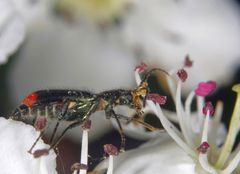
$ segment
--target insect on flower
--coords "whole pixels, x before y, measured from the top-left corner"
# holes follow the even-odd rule
[[[158,71],[166,73],[163,69],[153,69],[146,73],[145,77],[137,88],[130,90],[120,89],[104,91],[96,94],[88,91],[74,90],[42,90],[34,92],[29,95],[23,100],[21,104],[13,113],[10,118],[14,120],[22,121],[28,124],[34,125],[37,130],[41,131],[41,132],[38,138],[33,144],[29,151],[31,153],[38,140],[43,136],[47,122],[47,120],[57,120],[54,130],[50,139],[50,147],[48,150],[55,148],[68,130],[75,127],[79,125],[84,125],[88,121],[90,116],[95,112],[99,111],[104,110],[107,119],[113,118],[116,119],[119,128],[119,132],[121,136],[121,150],[124,150],[125,144],[125,136],[119,119],[129,121],[134,121],[140,123],[148,129],[153,130],[157,130],[157,129],[146,123],[136,118],[132,118],[119,114],[115,113],[114,108],[119,105],[124,105],[130,108],[135,110],[138,116],[141,116],[143,113],[142,108],[144,107],[147,96],[149,94],[148,83],[147,81],[149,77],[153,72]],[[57,129],[61,121],[67,121],[70,123],[62,132],[58,138],[54,141],[54,137]]]

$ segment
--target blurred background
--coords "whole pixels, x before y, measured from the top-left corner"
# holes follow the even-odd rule
[[[137,86],[134,77],[134,67],[143,61],[151,67],[160,67],[167,70],[181,67],[185,56],[189,55],[194,63],[193,68],[189,69],[189,78],[183,89],[185,95],[201,81],[216,80],[219,87],[216,93],[209,98],[215,102],[220,99],[225,102],[223,121],[228,125],[229,117],[232,111],[235,96],[231,89],[232,85],[240,82],[240,0],[235,0],[101,0],[1,0],[0,5],[0,64],[0,110],[1,116],[7,116],[20,104],[23,98],[31,92],[41,89],[69,89],[88,90],[96,93],[106,90],[122,88],[133,88]],[[102,144],[110,143],[120,146],[120,137],[113,127],[110,121],[106,119],[102,111],[92,116],[93,126],[90,132],[90,155],[97,158],[103,155]],[[67,172],[71,165],[79,160],[81,141],[81,128],[75,128],[69,132],[59,146],[60,154],[63,158],[65,167]],[[144,142],[147,138],[140,138],[131,134],[126,143],[127,150],[133,148]],[[152,80],[156,91],[161,84],[157,78]],[[62,173],[61,163],[58,171]]]

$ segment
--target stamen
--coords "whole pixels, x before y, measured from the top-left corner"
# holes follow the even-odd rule
[[[167,82],[170,93],[174,102],[175,104],[176,102],[176,97],[175,99],[176,93],[176,85],[172,78],[167,77]],[[171,75],[170,72],[169,74]]]
[[[35,127],[37,131],[41,131],[46,127],[47,121],[46,117],[42,116],[36,118],[38,119],[35,121],[34,127]]]
[[[197,96],[196,100],[197,98],[197,114],[198,122],[200,130],[198,131],[202,130],[203,123],[204,117],[202,110],[202,109],[204,106],[204,97],[200,96]]]
[[[184,67],[192,67],[193,63],[193,62],[190,58],[188,54],[185,58],[184,63]]]
[[[117,156],[119,153],[119,151],[114,145],[110,144],[105,144],[104,147],[104,152],[108,154],[109,155]]]
[[[201,144],[197,149],[199,153],[205,154],[210,146],[207,141],[205,141],[202,143]]]
[[[109,158],[109,163],[108,167],[107,174],[113,174],[113,155],[110,155]]]
[[[210,146],[207,141],[208,141],[208,130],[210,114],[210,112],[208,109],[205,119],[203,129],[201,142],[202,142],[200,146],[199,146],[197,150],[201,153],[199,153],[199,158],[198,158],[201,165],[204,169],[205,170],[210,173],[216,173],[215,169],[208,163],[207,152],[207,151]]]
[[[147,100],[151,100],[152,101],[156,104],[164,105],[166,103],[167,99],[167,97],[166,96],[162,96],[156,93],[152,93],[148,94],[146,98]]]
[[[140,65],[136,66],[135,71],[137,71],[139,73],[145,72],[146,68],[147,70],[147,65],[145,63],[141,62]]]
[[[211,130],[209,132],[209,142],[211,145],[211,151],[216,151],[219,146],[222,142],[220,138],[220,140],[216,139],[218,138],[218,133],[219,129],[222,125],[221,124],[221,118],[223,110],[223,102],[219,101],[218,101],[216,105],[216,109],[213,117],[211,117],[212,119]],[[224,139],[224,137],[220,137],[223,139]]]
[[[240,150],[239,150],[235,157],[234,157],[228,165],[221,173],[222,174],[229,174],[233,172],[238,166],[240,161]]]
[[[105,144],[104,147],[104,152],[108,154],[109,156],[109,165],[108,167],[107,174],[113,174],[113,156],[117,156],[119,153],[119,151],[114,145],[110,144]]]
[[[207,96],[215,90],[216,86],[216,82],[214,81],[209,81],[207,82],[203,82],[199,83],[197,89],[195,91],[196,95],[200,96],[205,97]]]
[[[211,102],[206,102],[204,107],[203,107],[202,111],[204,115],[208,115],[207,114],[209,111],[209,115],[213,116],[215,111],[213,106]]]
[[[88,162],[88,132],[91,126],[91,120],[86,120],[84,124],[82,125],[83,131],[82,138],[82,142],[81,155],[80,164],[83,165],[87,166]],[[87,174],[87,172],[86,168],[80,168],[80,170],[79,174]],[[74,170],[75,174],[77,170]]]
[[[185,82],[188,76],[187,72],[183,69],[179,69],[181,70],[178,70],[177,74],[179,78],[182,82]]]
[[[194,158],[197,158],[197,154],[184,142],[182,138],[183,138],[181,134],[177,128],[164,116],[161,107],[159,105],[155,105],[153,102],[149,101],[147,101],[147,104],[151,107],[153,111],[160,120],[164,128],[168,133],[182,149],[187,153]]]
[[[146,101],[146,102],[150,107],[156,115],[160,120],[164,128],[168,133],[178,144],[184,151],[194,158],[197,158],[197,156],[196,152],[189,147],[183,140],[182,138],[183,138],[181,134],[177,128],[165,117],[163,113],[161,107],[160,109],[159,105],[155,105],[152,101]],[[138,72],[136,70],[135,73],[135,78],[138,86],[141,82],[141,79]],[[167,77],[168,83],[173,85],[171,85],[174,89],[173,80]]]
[[[89,120],[86,120],[82,126],[83,129],[88,129],[88,131],[91,127],[91,120],[87,119]]]
[[[186,140],[187,144],[192,144],[190,138],[190,136],[188,134],[188,130],[185,128],[187,128],[185,124],[185,123],[189,121],[184,118],[184,115],[186,115],[183,108],[181,100],[181,82],[179,81],[177,85],[176,100],[176,109],[177,115],[179,122],[180,127],[185,140]]]
[[[216,168],[221,169],[223,168],[232,150],[235,140],[235,139],[237,135],[240,122],[240,84],[233,86],[232,90],[236,92],[237,92],[237,98],[235,104],[234,110],[231,119],[228,134],[225,142],[222,148],[220,155],[216,164]]]

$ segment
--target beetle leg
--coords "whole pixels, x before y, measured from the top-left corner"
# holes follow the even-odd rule
[[[50,146],[49,150],[54,149],[59,143],[62,139],[65,134],[68,130],[77,126],[81,124],[82,124],[82,120],[78,121],[77,121],[73,123],[72,123],[64,129],[62,133],[61,134],[54,143]]]
[[[65,99],[63,103],[63,107],[59,117],[58,118],[57,122],[55,126],[49,142],[51,143],[49,144],[52,144],[54,137],[56,133],[58,127],[60,123],[60,120],[63,119],[65,114],[66,114],[69,104],[69,100]]]
[[[40,139],[40,137],[41,139],[44,133],[44,129],[43,131],[41,131],[38,137],[35,141],[31,147],[28,151],[28,153],[32,154],[32,151],[35,146]]]
[[[108,118],[112,117],[115,118],[116,121],[118,125],[119,129],[120,130],[118,130],[121,137],[121,140],[120,151],[123,152],[125,151],[125,145],[126,139],[123,128],[122,127],[119,119],[118,116],[114,111],[111,106],[112,105],[108,105],[105,110],[106,117]]]
[[[60,136],[57,139],[50,147],[49,150],[52,149],[54,149],[58,144],[60,142],[64,135],[68,130],[73,128],[77,126],[82,124],[82,123],[88,119],[88,118],[92,113],[96,109],[97,103],[96,103],[92,105],[91,109],[89,109],[89,110],[83,118],[84,119],[78,120],[77,121],[72,123],[64,129]],[[66,112],[62,112],[65,114],[66,114]]]
[[[58,120],[54,128],[53,132],[49,141],[50,144],[52,144],[53,140],[55,135],[60,122],[58,121],[60,120]]]
[[[147,129],[151,131],[158,131],[165,132],[165,130],[160,129],[156,128],[145,122],[137,118],[133,117],[128,117],[123,115],[117,114],[116,114],[119,119],[122,119],[128,121],[126,122],[130,122],[132,121],[140,124]]]

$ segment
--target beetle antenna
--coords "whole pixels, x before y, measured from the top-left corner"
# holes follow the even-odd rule
[[[153,75],[151,74],[157,71],[158,71],[167,75],[168,75],[170,74],[166,71],[160,68],[154,68],[152,69],[146,73],[146,74],[143,80],[142,80],[140,85],[142,85],[143,82],[147,82],[147,81],[150,76],[151,75]]]
[[[144,77],[139,86],[141,86],[144,84],[142,83],[147,83],[148,79],[152,74],[153,73],[157,71],[158,71],[165,74],[169,76],[169,73],[166,71],[160,68],[154,68],[152,69],[146,73],[145,77]],[[150,92],[149,87],[147,87],[146,90],[146,94],[143,100],[143,105],[145,108],[146,101],[146,97],[149,92]]]

